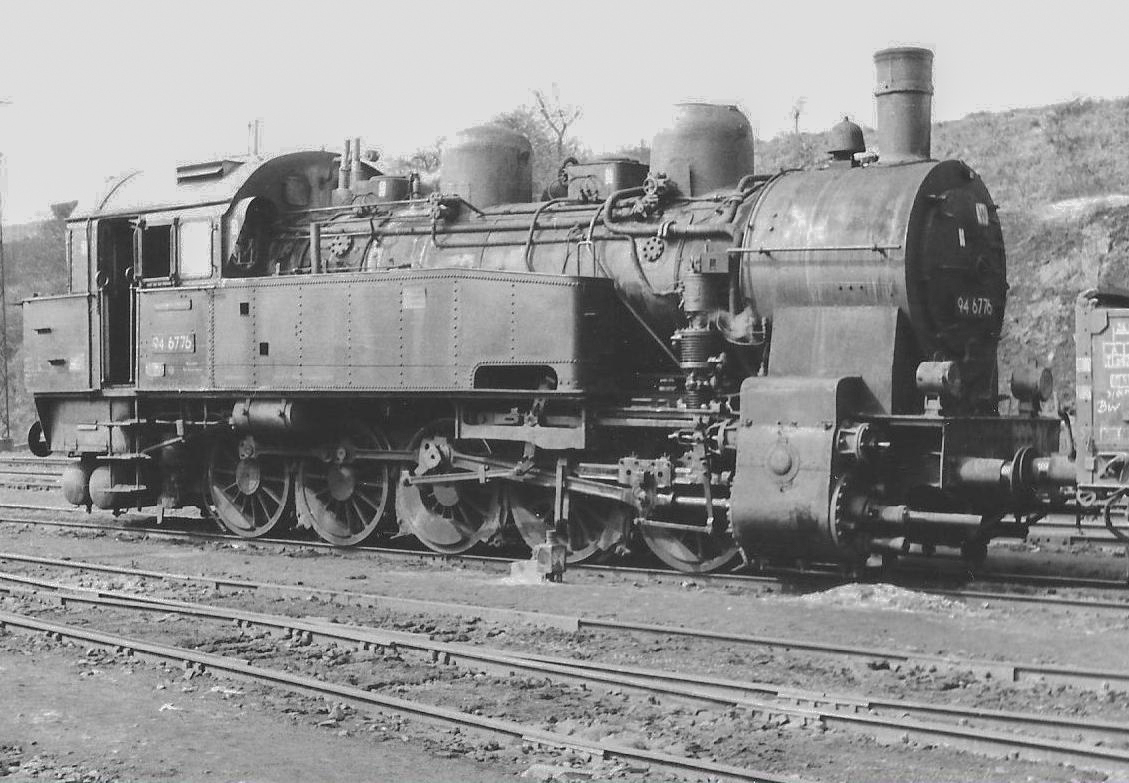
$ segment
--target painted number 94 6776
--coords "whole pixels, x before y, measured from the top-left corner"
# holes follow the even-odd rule
[[[994,305],[990,298],[981,296],[975,296],[959,295],[956,299],[956,305],[958,314],[965,317],[982,318],[990,317],[994,315]]]
[[[153,335],[151,339],[151,350],[155,353],[195,353],[195,333],[182,333],[166,335]]]

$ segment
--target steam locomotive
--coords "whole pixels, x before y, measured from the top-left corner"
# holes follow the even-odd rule
[[[682,104],[655,137],[650,165],[619,159],[567,163],[546,199],[532,200],[530,142],[510,130],[486,125],[461,132],[444,151],[439,187],[429,188],[418,175],[388,175],[376,155],[347,140],[342,154],[320,151],[229,158],[125,176],[73,213],[67,224],[68,293],[25,301],[26,380],[39,412],[29,440],[36,452],[71,455],[62,488],[71,504],[103,508],[200,506],[236,535],[255,537],[294,523],[337,545],[410,534],[432,550],[451,554],[518,535],[531,546],[559,540],[573,562],[642,543],[673,568],[695,573],[719,568],[737,559],[860,562],[871,556],[952,546],[975,559],[994,536],[1024,534],[1046,503],[1076,481],[1075,465],[1057,452],[1060,421],[1040,411],[1050,392],[1049,375],[1033,371],[1011,379],[1020,415],[999,415],[996,358],[1007,292],[1004,246],[996,206],[977,173],[960,161],[930,158],[931,51],[899,47],[876,53],[879,157],[868,153],[860,127],[843,120],[825,166],[758,175],[749,121],[733,106]]]

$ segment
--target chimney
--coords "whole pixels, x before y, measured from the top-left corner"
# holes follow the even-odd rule
[[[894,47],[875,52],[874,59],[876,70],[876,99],[878,134],[878,149],[882,163],[898,163],[930,159],[931,124],[932,74],[933,52],[927,49],[914,47]]]

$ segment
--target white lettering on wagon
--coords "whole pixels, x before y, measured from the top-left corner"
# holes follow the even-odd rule
[[[1117,341],[1108,341],[1102,343],[1102,355],[1103,367],[1106,369],[1129,369],[1129,342]]]

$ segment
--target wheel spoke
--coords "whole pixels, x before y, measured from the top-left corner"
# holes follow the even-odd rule
[[[255,494],[255,498],[262,506],[269,516],[273,516],[278,511],[281,504],[269,493],[261,488],[261,491]]]
[[[356,529],[362,529],[365,525],[366,522],[365,517],[355,499],[350,502],[348,507],[352,515],[357,521]]]
[[[376,533],[391,493],[389,468],[385,465],[368,466],[350,462],[343,466],[327,465],[319,460],[307,459],[301,463],[300,480],[298,484],[299,506],[307,509],[308,518],[316,533],[325,541],[341,547],[359,543]],[[333,451],[343,446],[350,452],[355,448],[368,449],[388,449],[389,445],[382,435],[356,420],[344,420],[338,430],[338,434],[322,444]],[[334,486],[330,486],[330,476],[340,470],[345,478],[351,478],[351,490],[344,499],[334,498],[334,493],[342,494],[345,487],[334,479]]]
[[[391,473],[364,476],[365,485],[373,478],[393,483],[397,498],[397,513],[401,525],[411,530],[419,540],[432,550],[446,554],[458,554],[493,536],[502,524],[501,486],[496,482],[480,484],[476,481],[457,481],[445,487],[444,493],[454,493],[454,502],[449,506],[439,501],[433,484],[406,485],[394,483]],[[454,430],[454,420],[439,420],[420,429],[407,446],[408,452],[415,452],[425,439],[436,437],[452,438]],[[475,440],[450,441],[455,449],[462,453],[488,453],[483,442]],[[437,472],[447,472],[451,467],[439,467]]]
[[[237,458],[237,444],[233,441],[219,441],[213,449],[209,465],[207,487],[211,497],[211,512],[225,529],[243,537],[255,537],[267,534],[285,518],[290,502],[291,475],[289,466],[283,460],[250,457],[243,459]],[[243,474],[256,483],[256,490],[249,494],[243,492],[239,485]]]
[[[260,485],[260,492],[273,500],[276,506],[281,506],[283,502],[281,493],[277,493],[265,485]]]
[[[642,525],[641,530],[642,536],[649,549],[663,562],[677,570],[689,573],[703,573],[716,570],[733,561],[738,553],[735,542],[723,534],[717,535],[703,526],[701,532],[680,531]]]
[[[355,492],[353,496],[354,501],[359,501],[364,503],[375,511],[380,511],[382,504],[374,500],[365,494]]]

